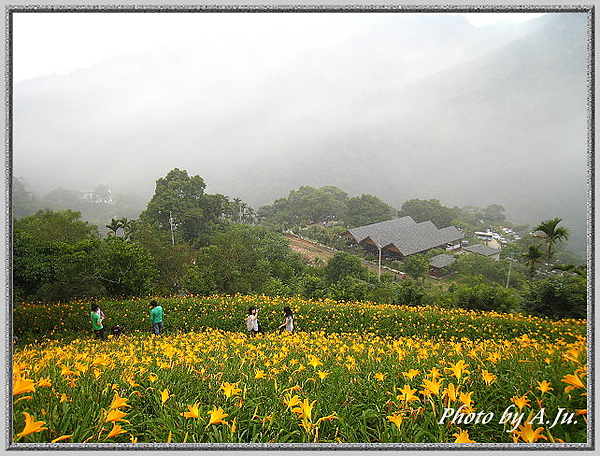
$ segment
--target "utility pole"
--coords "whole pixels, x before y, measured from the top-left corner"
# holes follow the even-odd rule
[[[169,219],[171,235],[172,243],[174,246],[174,220],[172,216],[172,212],[170,210],[169,213]]]
[[[509,286],[510,277],[512,265],[513,260],[511,259],[513,258],[508,258],[510,262],[509,264],[509,268],[507,276],[506,287],[504,288],[508,288]]]
[[[379,256],[378,261],[378,281],[380,281],[381,275],[381,269],[382,251],[382,247],[377,244]]]

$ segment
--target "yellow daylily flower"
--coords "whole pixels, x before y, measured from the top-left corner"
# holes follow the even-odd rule
[[[307,364],[312,365],[314,369],[315,368],[323,364],[318,358],[313,355],[310,354],[308,355],[309,361]]]
[[[120,425],[115,423],[112,429],[106,437],[107,439],[127,432],[127,431],[123,429]]]
[[[456,401],[459,395],[460,385],[459,387],[455,387],[453,383],[450,383],[447,388],[446,387],[443,391],[443,395],[447,397],[451,402]]]
[[[577,375],[573,374],[567,374],[561,381],[568,384],[570,386],[565,387],[565,392],[568,393],[572,390],[578,388],[587,389],[586,386],[581,379]]]
[[[433,367],[430,371],[428,375],[432,380],[436,380],[437,378],[441,377],[441,373],[437,367]]]
[[[47,423],[44,421],[35,421],[35,418],[26,412],[22,412],[25,417],[25,425],[23,431],[16,435],[17,438],[29,435],[33,433],[41,432],[42,430],[46,430],[47,428],[43,426]]]
[[[238,383],[230,383],[226,382],[222,384],[220,388],[225,396],[228,398],[238,395],[242,391],[241,389],[237,387]]]
[[[411,380],[421,372],[419,371],[411,368],[408,372],[402,372],[402,374]]]
[[[256,369],[254,378],[257,379],[261,379],[266,377],[264,370]]]
[[[291,408],[297,406],[301,402],[300,398],[296,395],[292,396],[292,395],[288,393],[285,397],[283,402],[287,407]]]
[[[171,396],[168,389],[164,389],[163,391],[159,391],[161,398],[161,403],[163,403],[164,404]]]
[[[318,377],[322,380],[326,379],[330,374],[331,373],[320,371],[319,371],[316,373]]]
[[[401,425],[403,420],[403,415],[400,413],[396,413],[392,415],[386,417],[388,420],[394,424],[395,424],[399,429]]]
[[[125,381],[133,388],[134,388],[141,385],[137,384],[133,378],[126,378]]]
[[[187,405],[189,411],[181,413],[181,416],[183,416],[186,418],[199,418],[199,403],[197,402],[192,405],[193,406]]]
[[[216,406],[213,406],[213,410],[207,412],[210,416],[209,422],[208,425],[215,424],[227,424],[227,423],[223,418],[227,417],[230,415],[224,413],[224,411],[221,407],[217,408]]]
[[[427,394],[431,394],[438,395],[440,391],[440,387],[442,386],[442,380],[444,379],[440,379],[440,381],[431,381],[427,379],[423,379],[422,385],[425,389],[424,393]]]
[[[66,376],[74,375],[75,373],[76,372],[72,371],[70,366],[60,365],[61,369],[61,375]]]
[[[42,378],[37,382],[36,386],[39,387],[50,387],[52,386],[51,381],[50,379],[46,378]]]
[[[306,398],[301,402],[299,403],[297,407],[291,409],[291,411],[297,414],[299,418],[304,419],[311,420],[312,414],[312,410],[316,401],[316,400],[309,404],[308,398]]]
[[[451,371],[452,375],[453,375],[459,380],[462,378],[463,374],[467,374],[471,373],[467,370],[468,365],[462,359],[455,364],[450,362],[450,367],[445,369],[448,371]]]
[[[486,360],[491,362],[496,365],[501,358],[501,357],[500,353],[496,352],[491,354],[490,355]]]
[[[470,408],[472,406],[473,402],[472,398],[473,392],[464,393],[462,392],[460,393],[459,394],[459,399],[461,403]]]
[[[468,431],[459,429],[460,433],[454,433],[452,437],[456,437],[456,439],[453,443],[476,443],[476,441],[472,440],[469,436]]]
[[[551,383],[545,380],[541,382],[537,382],[538,384],[537,390],[538,388],[542,393],[543,394],[554,389],[551,387]]]
[[[374,375],[375,379],[379,381],[384,381],[386,374],[382,373],[377,373],[375,374]]]
[[[534,443],[541,439],[547,440],[547,437],[540,434],[544,429],[540,427],[535,430],[534,431],[532,425],[528,420],[523,427],[523,425],[519,426],[518,434],[520,438],[524,441],[528,443]]]
[[[482,373],[482,377],[485,382],[488,386],[492,384],[497,378],[497,376],[487,371],[488,370],[483,370]]]
[[[114,409],[109,411],[106,418],[106,422],[111,422],[122,421],[127,422],[129,421],[123,419],[127,414],[117,409]]]
[[[405,384],[403,388],[399,390],[398,390],[401,394],[396,397],[397,400],[401,400],[405,402],[411,402],[409,401],[419,400],[419,398],[413,393],[416,393],[416,389],[411,389],[409,385]]]
[[[530,401],[526,394],[520,397],[516,396],[515,396],[511,398],[511,402],[513,402],[521,411],[525,406],[529,405]]]
[[[110,406],[110,409],[117,409],[121,407],[131,407],[131,406],[127,404],[128,399],[123,397],[119,396],[118,392],[116,392],[112,402]]]
[[[65,440],[73,436],[71,435],[63,435],[59,437],[52,440],[50,443],[56,443],[60,441]]]
[[[13,396],[29,392],[35,392],[35,381],[30,379],[26,379],[18,375],[17,375],[13,382]]]

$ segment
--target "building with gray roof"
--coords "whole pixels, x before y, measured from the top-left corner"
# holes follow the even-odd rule
[[[351,229],[341,234],[374,253],[380,249],[385,256],[391,259],[401,259],[409,255],[420,253],[436,248],[441,248],[445,250],[450,245],[457,243],[463,238],[463,233],[453,226],[439,229],[430,221],[418,223],[408,216]]]
[[[456,258],[454,256],[446,254],[439,254],[432,258],[429,264],[430,268],[429,271],[429,275],[437,278],[441,278],[446,277],[454,273],[456,271],[447,269],[448,267],[456,262]]]
[[[478,244],[464,248],[465,252],[474,253],[484,256],[492,258],[498,260],[500,259],[500,254],[501,250],[493,248],[483,244]]]

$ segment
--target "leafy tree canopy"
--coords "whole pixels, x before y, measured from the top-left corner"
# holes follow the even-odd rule
[[[324,269],[325,278],[331,283],[335,283],[346,277],[361,279],[366,279],[368,276],[368,270],[362,263],[360,258],[348,252],[340,251],[335,254],[328,262]]]
[[[530,314],[542,317],[547,317],[555,319],[568,318],[575,318],[582,319],[587,317],[587,283],[585,277],[571,276],[565,276],[563,277],[551,277],[542,281],[532,282],[525,296],[523,307]]]
[[[346,204],[346,210],[343,216],[344,220],[348,225],[356,227],[370,224],[392,219],[397,216],[398,211],[377,197],[369,194],[364,194],[360,196],[349,198]]]
[[[36,214],[17,219],[14,224],[15,228],[18,228],[40,241],[55,242],[63,242],[69,244],[74,244],[85,239],[100,237],[96,226],[88,224],[88,222],[81,220],[81,213],[76,211],[68,210],[54,211],[47,209],[39,210]]]
[[[309,186],[303,186],[296,190],[292,190],[287,198],[279,198],[271,205],[262,206],[259,210],[259,218],[270,225],[278,225],[285,229],[298,225],[306,225],[330,219],[339,219],[345,210],[348,197],[347,193],[335,187],[331,186],[316,188]]]
[[[419,199],[412,199],[404,202],[398,215],[401,217],[406,216],[412,217],[416,222],[431,221],[435,224],[437,228],[444,228],[449,226],[452,224],[452,220],[456,217],[456,210],[454,209],[443,206],[437,199],[423,200]]]
[[[225,210],[227,198],[222,195],[206,195],[204,192],[206,185],[202,177],[197,175],[189,176],[187,171],[174,168],[165,177],[157,180],[154,194],[146,208],[140,215],[140,220],[156,224],[160,229],[176,231],[187,241],[193,240],[203,235],[210,223],[218,223]]]

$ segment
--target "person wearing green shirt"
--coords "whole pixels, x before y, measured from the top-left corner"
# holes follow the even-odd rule
[[[163,326],[163,318],[164,312],[162,306],[158,305],[158,303],[154,300],[149,303],[150,307],[151,305],[150,317],[153,328],[153,332],[156,337],[162,332]]]
[[[92,309],[90,315],[92,323],[92,327],[95,333],[97,339],[104,339],[104,328],[102,323],[104,318],[101,314],[98,304],[92,304],[91,309]]]

